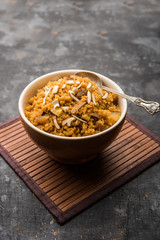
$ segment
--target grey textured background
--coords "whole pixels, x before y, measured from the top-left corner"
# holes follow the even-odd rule
[[[18,115],[17,103],[20,93],[27,84],[40,75],[57,70],[75,68],[91,70],[101,73],[116,81],[126,93],[150,100],[160,101],[160,0],[137,0],[133,1],[117,0],[86,0],[81,1],[67,0],[0,0],[0,123]],[[134,179],[101,200],[63,226],[58,225],[52,216],[6,163],[0,156],[0,240],[32,240],[36,239],[75,240],[153,240],[160,240],[160,163],[156,164]],[[160,113],[153,116],[148,115],[145,111],[129,103],[127,112],[134,118],[160,137]]]

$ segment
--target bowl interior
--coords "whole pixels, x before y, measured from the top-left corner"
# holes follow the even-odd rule
[[[40,131],[41,133],[53,136],[53,135],[44,132],[32,125],[26,117],[25,118],[24,110],[30,98],[34,96],[36,94],[37,90],[37,89],[41,89],[43,87],[50,81],[55,81],[64,76],[68,76],[75,73],[79,71],[87,71],[85,70],[61,70],[63,71],[58,71],[50,73],[49,73],[38,78],[31,82],[23,91],[19,99],[19,112],[24,121],[37,131]],[[121,109],[121,116],[119,120],[110,128],[102,132],[110,131],[108,130],[112,129],[115,126],[119,124],[124,118],[126,114],[127,110],[127,101],[124,99],[120,97],[118,97],[118,103]],[[122,89],[113,81],[110,79],[98,73],[94,72],[91,73],[97,74],[102,80],[103,81],[103,85],[107,86],[116,90],[119,92],[123,93]],[[63,138],[67,138],[69,137],[64,137],[56,136],[55,137]],[[86,136],[82,138],[85,138],[89,136]],[[78,137],[75,138],[78,139]]]

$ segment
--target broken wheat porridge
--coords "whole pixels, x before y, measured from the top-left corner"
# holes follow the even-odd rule
[[[117,95],[113,93],[108,92],[105,90],[101,89],[96,85],[88,78],[84,78],[74,75],[69,76],[71,77],[64,77],[52,82],[51,81],[45,86],[41,89],[37,90],[37,93],[34,97],[30,98],[29,102],[25,109],[25,114],[28,119],[33,125],[42,130],[49,133],[61,136],[74,137],[78,137],[90,135],[98,133],[107,129],[117,122],[120,117],[121,113],[120,107],[118,106],[117,99]]]

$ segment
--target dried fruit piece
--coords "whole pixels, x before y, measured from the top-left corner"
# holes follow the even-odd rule
[[[49,116],[38,116],[36,119],[37,123],[43,124],[46,123],[49,118]]]
[[[55,109],[51,109],[51,112],[57,116],[58,116],[58,117],[62,115],[63,111],[62,108],[56,107]]]
[[[91,117],[91,116],[87,114],[83,114],[82,116],[82,120],[83,119],[87,121],[89,121]]]

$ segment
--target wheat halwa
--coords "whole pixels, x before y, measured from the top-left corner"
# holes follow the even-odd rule
[[[107,129],[117,122],[120,117],[121,113],[120,107],[118,106],[117,99],[117,95],[102,89],[101,89],[96,85],[88,78],[84,78],[74,75],[69,76],[71,77],[62,77],[56,81],[50,82],[45,86],[41,89],[37,90],[37,93],[34,97],[30,98],[29,102],[25,109],[25,114],[28,119],[33,125],[42,130],[49,133],[61,136],[74,137],[78,137],[90,135],[98,133]]]

